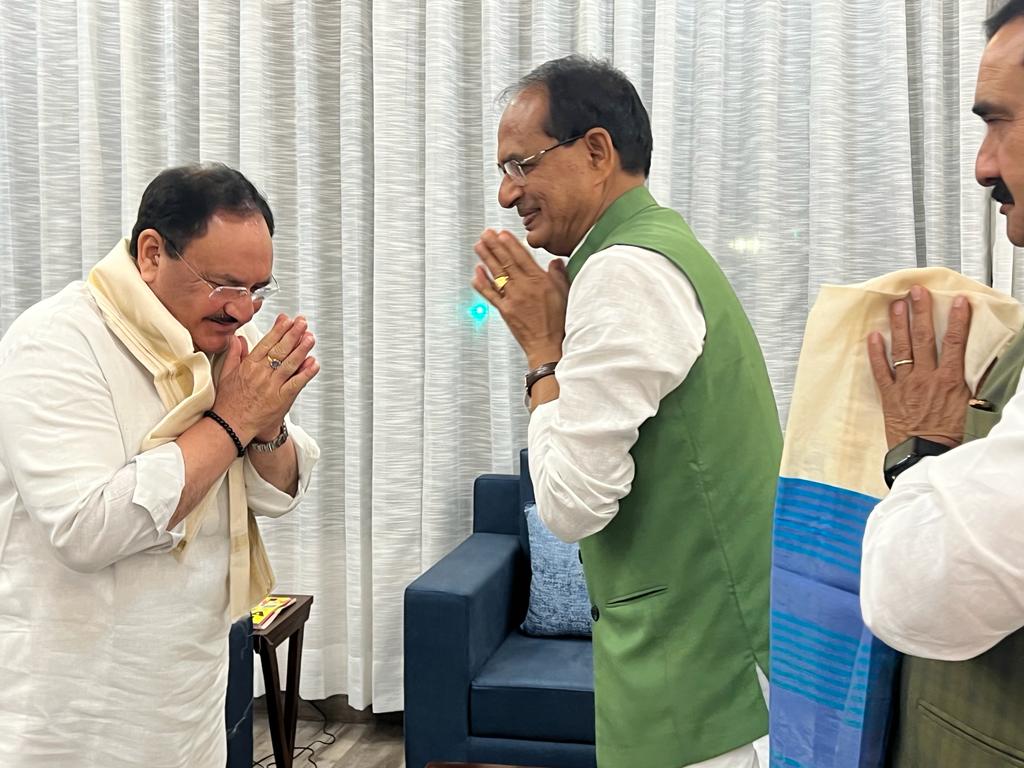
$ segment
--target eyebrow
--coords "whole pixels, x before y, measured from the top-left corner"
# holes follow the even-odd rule
[[[223,285],[230,286],[242,286],[246,283],[244,280],[235,276],[221,273],[208,276],[212,279]],[[264,287],[270,284],[270,280],[268,279],[255,284],[251,287],[256,289]]]
[[[512,152],[499,160],[498,163],[499,167],[503,166],[507,162],[511,160],[520,161],[528,156],[520,152]]]

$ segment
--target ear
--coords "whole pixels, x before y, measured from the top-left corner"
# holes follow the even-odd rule
[[[139,234],[137,245],[137,263],[140,274],[147,284],[151,284],[156,280],[160,261],[162,257],[161,250],[162,239],[156,229],[146,229]]]
[[[618,153],[607,130],[600,127],[595,127],[588,131],[582,139],[587,150],[589,163],[592,168],[609,175],[619,167]]]

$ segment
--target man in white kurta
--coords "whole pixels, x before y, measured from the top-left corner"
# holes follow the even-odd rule
[[[139,452],[145,435],[167,414],[151,375],[112,333],[85,283],[76,282],[24,312],[0,341],[0,632],[0,766],[29,766],[222,768],[226,759],[224,708],[228,662],[229,606],[229,549],[228,488],[223,475],[213,484],[212,503],[197,533],[181,552],[171,552],[185,531],[185,519],[168,528],[186,484],[186,462],[176,441]],[[248,455],[243,461],[248,508],[258,515],[277,517],[296,507],[306,491],[319,449],[310,437],[288,421],[298,467],[297,491],[292,496],[262,479]]]
[[[945,366],[945,353],[936,368],[931,326],[931,301],[927,290],[917,287],[906,301],[892,303],[892,375],[880,334],[873,334],[870,351],[882,398],[889,448],[896,451],[904,439],[924,437],[949,450],[941,455],[906,455],[890,494],[872,511],[865,530],[860,595],[865,622],[880,639],[905,654],[942,661],[961,661],[979,656],[1024,627],[1024,534],[1020,474],[1024,459],[1024,377],[1001,412],[999,422],[984,438],[963,443],[965,414],[972,392],[964,380],[962,351],[957,365]],[[973,111],[987,123],[986,135],[976,157],[976,179],[1001,205],[1010,242],[1024,248],[1024,207],[1015,203],[1024,193],[1024,2],[1005,3],[986,23],[990,39],[981,62]],[[970,322],[967,303],[950,314],[950,326],[958,325],[956,342],[966,338]],[[1009,350],[1000,353],[1009,362]]]

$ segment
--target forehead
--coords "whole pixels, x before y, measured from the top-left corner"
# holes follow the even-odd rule
[[[191,254],[210,276],[229,277],[240,283],[258,282],[267,276],[273,264],[273,244],[266,221],[260,213],[242,216],[225,213],[216,213],[208,221],[205,234],[191,241],[189,248]]]
[[[259,239],[263,237],[270,237],[267,223],[261,213],[257,212],[242,214],[237,214],[225,211],[218,211],[213,214],[207,222],[205,234],[196,240],[217,239],[228,237],[245,237]]]
[[[498,147],[499,161],[515,155],[530,154],[537,151],[540,140],[552,138],[542,129],[548,114],[548,101],[546,92],[541,89],[533,88],[520,93],[508,104],[501,117],[498,128]]]
[[[977,96],[979,100],[998,97],[1003,101],[1009,98],[1016,102],[1024,101],[1024,18],[1018,18],[1002,27],[987,45],[983,54],[979,70],[977,86]]]

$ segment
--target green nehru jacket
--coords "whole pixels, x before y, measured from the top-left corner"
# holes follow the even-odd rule
[[[597,755],[600,768],[676,768],[717,756],[762,737],[768,731],[768,716],[756,670],[769,668],[769,580],[772,514],[782,443],[777,410],[762,354],[751,325],[725,276],[678,214],[657,204],[645,187],[637,187],[620,196],[603,214],[567,266],[572,280],[591,254],[614,245],[636,246],[660,253],[683,271],[695,290],[708,328],[703,350],[682,384],[663,399],[657,414],[642,425],[632,453],[636,478],[609,526],[579,543],[593,609]]]

